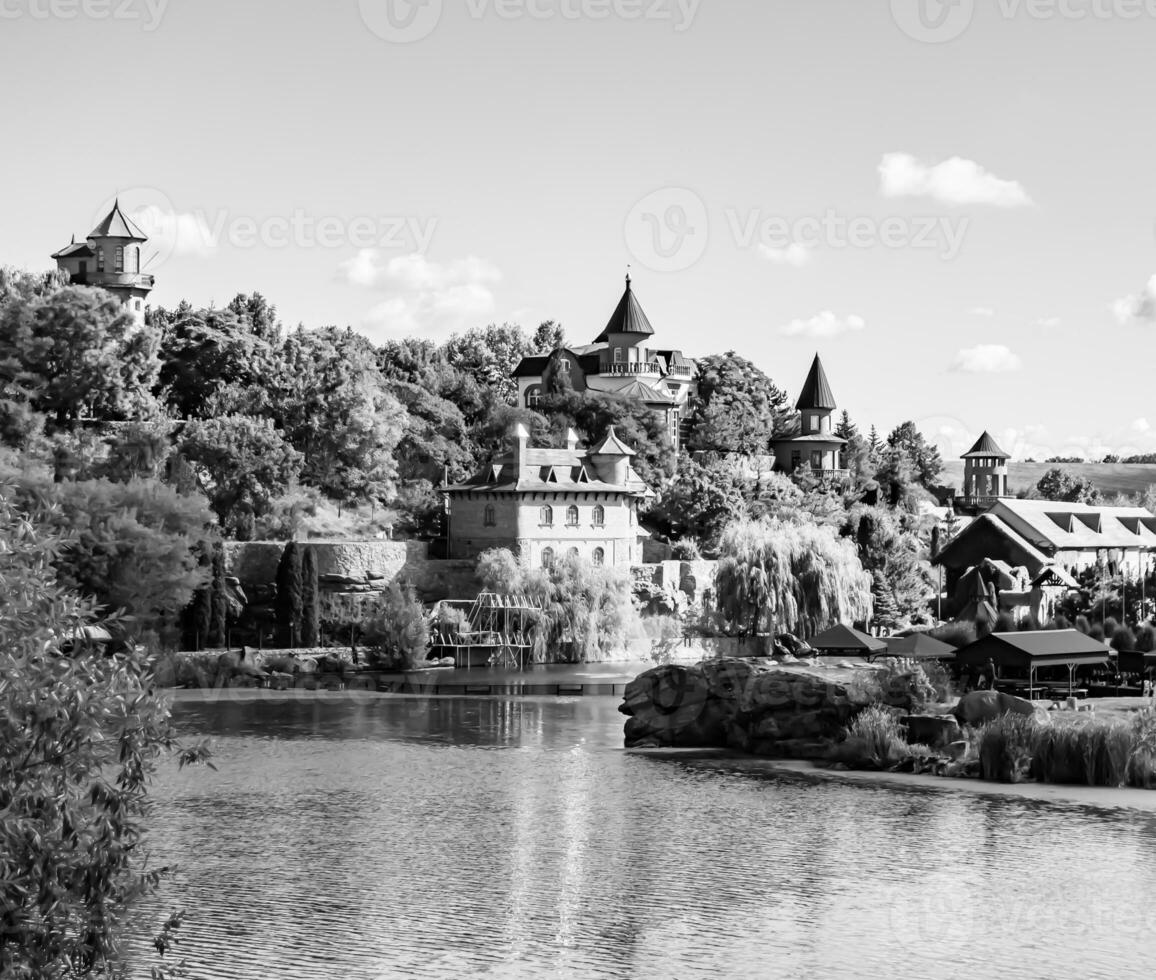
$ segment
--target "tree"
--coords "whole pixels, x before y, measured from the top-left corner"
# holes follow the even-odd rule
[[[872,451],[868,442],[861,434],[847,411],[843,410],[834,434],[847,441],[847,445],[843,451],[843,467],[851,471],[857,479],[868,478],[875,472],[871,462]]]
[[[831,528],[808,523],[791,523],[773,519],[761,521],[739,521],[727,528],[720,542],[720,560],[716,571],[715,588],[719,612],[725,627],[742,635],[786,631],[809,637],[836,622],[866,622],[871,612],[871,578],[864,570],[852,543],[837,537]]]
[[[908,421],[900,425],[888,436],[887,446],[902,453],[911,468],[913,479],[921,486],[928,490],[934,485],[943,468],[942,458],[937,447],[927,442],[912,422]]]
[[[364,636],[371,659],[378,664],[393,668],[416,668],[426,663],[431,646],[429,623],[422,605],[413,589],[394,581],[388,586],[369,617]]]
[[[132,647],[112,657],[88,643],[76,643],[66,655],[61,645],[94,621],[94,606],[57,584],[54,568],[61,544],[38,523],[43,511],[20,511],[7,493],[0,494],[0,632],[0,832],[0,977],[82,977],[115,972],[122,929],[134,901],[154,891],[169,871],[164,866],[148,867],[142,840],[150,804],[147,788],[162,753],[177,749],[180,765],[208,760],[204,747],[179,749],[163,698],[154,692],[145,649]]]
[[[181,612],[207,577],[198,560],[198,547],[206,539],[212,518],[203,498],[183,496],[158,481],[134,480],[124,485],[104,480],[54,483],[42,473],[0,473],[8,482],[10,495],[27,511],[47,504],[41,519],[46,529],[66,538],[54,561],[61,585],[75,590],[110,612],[121,609],[126,615],[124,630],[138,635],[151,630],[164,632],[177,627]]]
[[[1051,501],[1096,505],[1101,502],[1101,493],[1091,480],[1082,476],[1076,476],[1059,467],[1055,467],[1048,470],[1035,487],[1035,491],[1040,498]]]
[[[536,352],[534,345],[519,326],[508,324],[499,325],[491,324],[484,328],[471,330],[462,335],[455,335],[444,345],[442,353],[446,363],[472,377],[482,388],[494,391],[500,400],[508,404],[515,404],[518,389],[512,374],[522,359]]]
[[[858,505],[848,511],[840,527],[841,536],[855,541],[861,563],[868,572],[878,576],[887,589],[889,600],[880,606],[877,586],[872,587],[876,598],[876,618],[891,629],[900,622],[917,621],[925,617],[933,591],[927,565],[923,557],[925,550],[914,516],[879,506]],[[891,617],[885,620],[879,615],[881,608]]]
[[[889,632],[895,629],[900,625],[901,615],[897,606],[893,590],[886,580],[882,572],[878,571],[872,572],[872,583],[871,592],[874,611],[873,616],[874,622]]]
[[[714,550],[725,527],[747,516],[747,507],[745,502],[746,484],[734,467],[719,463],[703,465],[691,459],[683,460],[674,479],[662,492],[648,516],[658,522],[666,532],[676,538],[695,538],[709,551]]]
[[[276,574],[276,610],[282,645],[289,648],[301,647],[303,610],[303,582],[302,551],[296,541],[290,541],[283,551]]]
[[[114,420],[148,417],[156,411],[152,391],[160,366],[157,354],[157,338],[152,330],[137,328],[132,317],[119,300],[103,290],[69,286],[48,295],[24,299],[10,294],[0,305],[0,350],[17,354],[4,373],[14,374],[25,384],[31,409],[44,414],[54,428],[68,428],[82,418]]]
[[[300,476],[302,456],[289,445],[270,421],[244,416],[227,416],[220,418],[192,421],[185,425],[178,444],[180,455],[196,471],[201,490],[205,493],[223,528],[229,529],[234,512],[243,504],[258,516],[266,510],[271,499]]]
[[[530,341],[532,353],[541,354],[550,353],[566,346],[566,340],[562,326],[551,319],[539,325]]]
[[[320,615],[319,599],[320,595],[316,549],[312,547],[305,547],[302,563],[302,645],[307,648],[317,648],[320,644],[320,635],[319,631]]]
[[[697,389],[690,402],[688,420],[690,431],[688,447],[691,451],[711,450],[730,453],[757,454],[769,452],[773,433],[789,416],[787,396],[757,366],[732,351],[720,356],[709,356],[698,361]]]

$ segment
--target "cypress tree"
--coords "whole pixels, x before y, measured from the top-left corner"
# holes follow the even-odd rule
[[[217,647],[226,647],[228,638],[228,594],[227,589],[224,545],[222,541],[217,541],[214,546],[212,557],[212,577],[210,603],[210,620],[211,640]]]
[[[211,579],[195,591],[192,600],[186,610],[187,642],[192,650],[201,650],[208,646],[212,620],[211,597]],[[198,547],[198,563],[203,570],[208,571],[211,566],[211,558],[206,546],[202,543]]]
[[[302,566],[302,594],[303,598],[302,619],[302,645],[307,648],[319,647],[319,576],[315,548],[307,547],[304,551]]]
[[[282,645],[291,648],[299,647],[301,642],[302,610],[303,606],[302,585],[302,558],[301,549],[296,541],[290,541],[283,552],[277,572],[277,600],[276,605]]]

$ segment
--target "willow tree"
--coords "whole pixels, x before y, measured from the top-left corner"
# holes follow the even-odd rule
[[[727,628],[741,634],[789,632],[808,637],[835,623],[866,621],[871,615],[871,578],[864,570],[852,542],[840,539],[831,527],[766,518],[760,521],[743,520],[730,525],[722,535],[715,584],[717,606]]]

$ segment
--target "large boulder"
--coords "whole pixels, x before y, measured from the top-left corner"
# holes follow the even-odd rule
[[[1035,707],[1030,701],[1000,692],[990,691],[974,691],[963,695],[951,713],[961,726],[979,727],[1008,714],[1035,716]]]

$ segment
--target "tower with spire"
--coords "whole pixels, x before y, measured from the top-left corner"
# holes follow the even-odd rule
[[[57,261],[59,269],[69,274],[72,283],[99,287],[117,295],[138,324],[144,325],[145,303],[154,286],[154,277],[142,272],[142,246],[149,240],[143,231],[123,213],[117,200],[110,211],[88,235],[84,241],[78,243],[74,234],[71,244],[50,256]]]
[[[623,293],[607,324],[591,344],[565,347],[553,352],[525,358],[514,371],[513,377],[518,386],[519,406],[536,409],[545,396],[547,374],[563,370],[573,391],[594,393],[640,402],[666,419],[673,447],[680,448],[687,404],[694,387],[695,363],[677,350],[659,349],[654,346],[655,331],[641,305],[628,272]]]
[[[833,417],[837,405],[820,357],[817,352],[795,407],[799,414],[788,428],[776,434],[773,439],[776,470],[789,474],[802,470],[808,470],[821,479],[845,479],[849,475],[842,467],[841,457],[847,441],[834,434]]]
[[[964,485],[963,502],[966,507],[972,509],[985,509],[1008,497],[1009,455],[1000,448],[989,432],[985,431],[970,451],[963,455],[964,465]]]

